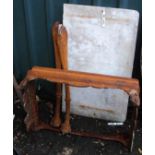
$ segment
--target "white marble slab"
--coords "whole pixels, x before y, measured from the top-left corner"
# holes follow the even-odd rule
[[[78,5],[64,4],[63,25],[67,28],[68,34],[68,59],[69,69],[72,70],[112,75],[127,77],[131,77],[132,75],[133,66],[137,33],[139,14],[137,11],[132,10],[103,7],[90,6]],[[75,114],[91,117],[99,118],[114,121],[124,121],[126,117],[128,102],[128,95],[124,92],[120,90],[106,89],[84,88],[75,88],[71,87],[71,112]],[[63,90],[63,112],[65,108],[64,98],[65,94]]]

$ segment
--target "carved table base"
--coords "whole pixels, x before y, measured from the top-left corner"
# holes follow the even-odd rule
[[[33,130],[35,131],[43,129],[48,129],[50,130],[59,132],[68,133],[79,136],[97,138],[103,140],[111,140],[119,142],[130,149],[131,152],[133,144],[133,143],[136,126],[137,122],[138,112],[138,108],[140,104],[139,95],[139,84],[138,80],[134,79],[111,76],[107,76],[98,74],[93,74],[81,72],[63,70],[44,67],[33,67],[32,69],[28,71],[26,76],[24,80],[20,83],[20,88],[25,90],[23,95],[24,101],[24,108],[27,113],[27,115],[25,119],[25,123],[27,128],[27,131]],[[54,119],[54,124],[53,123],[47,124],[43,122],[39,119],[38,110],[38,105],[36,99],[34,80],[36,80],[37,79],[41,79],[45,80],[59,84],[66,84],[66,89],[68,89],[69,85],[77,87],[85,87],[104,88],[108,88],[119,89],[123,90],[129,95],[134,107],[133,114],[133,119],[131,123],[131,128],[130,133],[123,135],[125,134],[116,134],[98,135],[93,133],[85,132],[80,132],[72,130],[71,130],[69,117],[70,115],[70,106],[67,106],[66,113],[65,121],[61,128],[55,128],[51,125],[56,126],[60,126],[61,120],[62,119]],[[66,104],[70,105],[70,103],[68,104],[67,102],[70,102],[70,96],[67,96],[66,99]],[[57,97],[61,97],[60,93]],[[53,119],[50,121],[53,122]]]

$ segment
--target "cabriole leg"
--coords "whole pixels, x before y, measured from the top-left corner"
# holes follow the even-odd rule
[[[71,132],[70,119],[70,88],[67,84],[65,87],[66,95],[66,111],[65,120],[63,124],[62,125],[61,130],[63,133],[67,133]]]
[[[52,119],[51,123],[49,123],[55,127],[59,127],[61,124],[60,112],[61,104],[62,90],[61,91],[62,87],[61,89],[61,84],[57,84],[56,87],[56,103],[54,113],[54,117]]]

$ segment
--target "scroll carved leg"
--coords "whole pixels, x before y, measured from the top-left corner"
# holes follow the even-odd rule
[[[130,138],[129,139],[128,147],[130,152],[132,152],[134,139],[135,137],[135,131],[137,127],[138,111],[140,105],[140,101],[139,92],[137,92],[137,91],[133,89],[134,90],[130,90],[128,93],[130,97],[130,99],[133,105],[133,109],[134,107],[132,114],[131,127],[129,135]]]
[[[66,95],[66,111],[65,120],[61,127],[61,131],[64,133],[68,133],[71,132],[70,119],[70,88],[67,84],[65,87]]]
[[[38,105],[36,99],[35,90],[35,86],[34,81],[30,81],[32,82],[28,82],[27,86],[26,86],[24,95],[23,96],[24,104],[24,108],[27,113],[26,117],[24,121],[26,125],[27,131],[34,130],[35,128],[39,123],[38,109]]]

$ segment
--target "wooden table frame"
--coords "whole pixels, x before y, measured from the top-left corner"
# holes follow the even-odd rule
[[[73,134],[76,135],[88,137],[92,137],[104,140],[111,140],[116,141],[121,143],[125,146],[129,148],[130,152],[132,150],[134,135],[136,127],[138,114],[138,108],[140,104],[139,94],[140,90],[139,85],[139,81],[136,79],[126,78],[113,76],[109,76],[98,74],[87,73],[74,71],[68,71],[67,48],[67,32],[64,26],[59,24],[59,22],[55,22],[52,28],[53,39],[54,43],[55,55],[56,69],[49,68],[45,67],[34,67],[28,71],[26,76],[20,84],[20,88],[25,90],[23,95],[24,101],[24,108],[27,113],[25,120],[27,131],[34,130],[34,131],[42,129],[48,129],[54,131]],[[125,91],[130,97],[131,102],[132,100],[134,110],[133,111],[133,119],[131,122],[131,128],[129,133],[125,134],[112,134],[98,135],[94,133],[82,132],[71,130],[70,121],[70,90],[69,86],[80,87],[106,88],[119,89]],[[38,110],[38,105],[36,99],[34,80],[41,79],[56,83],[56,104],[54,112],[54,116],[48,125],[39,119]],[[61,108],[62,88],[62,84],[65,84],[66,104],[66,112],[65,119],[64,123],[61,122],[60,113],[61,111],[60,106]]]
[[[53,131],[61,131],[61,129],[59,128],[54,128],[49,124],[47,124],[43,122],[39,119],[38,110],[38,104],[37,104],[35,91],[34,80],[41,79],[57,83],[64,84],[76,87],[84,87],[103,88],[107,88],[120,89],[124,91],[130,96],[130,100],[132,101],[134,109],[133,112],[133,119],[131,123],[131,128],[130,133],[126,134],[103,135],[97,135],[93,133],[84,132],[72,131],[68,132],[74,135],[86,136],[107,140],[112,140],[117,141],[121,143],[125,146],[132,150],[133,140],[137,122],[138,112],[138,108],[140,104],[139,95],[139,84],[138,80],[134,79],[126,78],[111,76],[107,76],[98,74],[94,74],[81,72],[71,71],[67,71],[59,69],[55,69],[44,67],[33,67],[32,69],[28,71],[26,76],[24,80],[20,83],[20,87],[21,89],[25,89],[24,97],[24,101],[25,105],[24,106],[25,110],[27,113],[27,115],[25,119],[26,126],[28,131],[32,130],[49,129]]]

